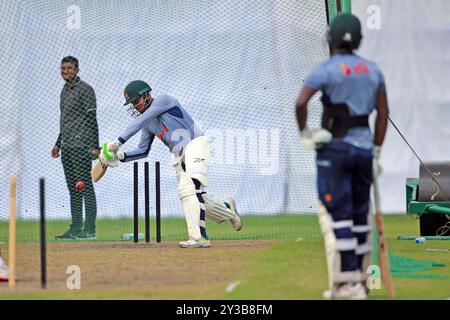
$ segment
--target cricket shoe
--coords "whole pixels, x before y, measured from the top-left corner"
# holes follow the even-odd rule
[[[236,231],[240,231],[242,228],[242,222],[241,218],[236,209],[236,205],[234,199],[230,198],[228,198],[224,201],[229,205],[229,209],[231,209],[235,214],[236,215],[232,218],[230,220],[233,226],[233,227]]]
[[[367,295],[366,290],[362,284],[358,283],[354,284],[346,283],[337,288],[330,290],[325,291],[323,294],[324,299],[328,300],[333,299],[343,299],[358,300],[362,300],[367,299]]]
[[[55,237],[56,240],[74,240],[76,235],[82,231],[75,231],[72,229],[67,230],[64,234],[56,236]]]
[[[202,237],[200,240],[188,239],[190,240],[179,242],[179,246],[183,248],[206,248],[211,246],[211,241]]]
[[[0,281],[8,281],[9,279],[9,270],[6,264],[2,263],[2,265],[0,265]]]
[[[84,230],[74,236],[74,239],[79,240],[96,240],[96,236],[95,232],[91,232],[85,231]]]

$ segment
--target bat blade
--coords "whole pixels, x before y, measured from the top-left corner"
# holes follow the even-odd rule
[[[108,167],[105,165],[104,165],[99,161],[97,161],[97,162],[94,166],[91,171],[91,176],[94,182],[98,182],[105,174]]]
[[[377,242],[378,249],[379,261],[379,265],[381,273],[381,277],[386,289],[389,298],[395,298],[395,291],[392,279],[390,266],[388,256],[388,251],[387,244],[385,240],[383,220],[381,212],[376,209],[375,218],[377,232],[377,236],[378,244]]]
[[[388,256],[388,251],[387,244],[385,240],[384,231],[383,219],[380,207],[380,197],[378,179],[378,173],[375,173],[373,177],[373,186],[375,205],[375,220],[377,236],[377,244],[379,260],[379,265],[381,274],[381,278],[386,288],[387,293],[389,298],[395,298],[395,291],[392,279]],[[376,166],[378,164],[373,164]]]

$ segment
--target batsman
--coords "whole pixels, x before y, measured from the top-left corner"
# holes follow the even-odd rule
[[[230,197],[226,201],[218,200],[205,192],[205,188],[209,186],[209,166],[211,157],[208,139],[198,127],[191,117],[175,98],[168,95],[160,95],[153,97],[151,93],[152,89],[145,81],[137,80],[129,83],[124,90],[125,105],[131,104],[127,111],[135,118],[115,141],[108,143],[99,157],[99,161],[105,168],[117,166],[121,162],[134,161],[146,157],[149,153],[156,135],[169,149],[172,154],[172,165],[174,166],[179,183],[178,188],[178,194],[185,216],[189,240],[180,242],[179,245],[184,248],[203,248],[211,245],[206,229],[205,216],[218,223],[229,221],[237,232],[242,229],[241,217],[237,214],[235,201]],[[124,152],[120,149],[127,141],[141,130],[140,142],[135,150]]]
[[[374,175],[381,172],[378,162],[386,130],[388,117],[388,105],[384,78],[377,64],[353,53],[359,46],[362,38],[360,21],[352,14],[344,13],[336,16],[332,21],[328,30],[328,40],[333,53],[330,59],[316,66],[306,79],[296,104],[296,113],[303,143],[306,148],[316,149],[317,181],[319,200],[318,213],[319,221],[324,237],[328,270],[329,288],[324,294],[324,298],[366,299],[368,293],[366,285],[367,269],[370,263],[372,247],[370,234],[371,228],[369,214],[370,190]],[[322,91],[323,116],[322,114],[322,129],[314,130],[307,128],[307,104],[317,91]],[[375,135],[370,131],[368,116],[376,109]]]

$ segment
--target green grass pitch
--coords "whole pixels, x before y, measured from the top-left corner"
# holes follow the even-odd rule
[[[173,286],[165,286],[164,290],[150,284],[146,288],[131,283],[125,288],[112,289],[114,284],[103,290],[101,286],[94,286],[78,291],[72,291],[54,286],[44,291],[38,289],[26,290],[26,280],[22,281],[20,290],[10,291],[2,284],[0,295],[4,299],[251,299],[321,299],[323,290],[327,287],[327,279],[322,236],[315,216],[302,216],[282,215],[266,217],[244,216],[244,229],[238,233],[233,231],[229,224],[208,223],[208,230],[213,242],[213,247],[209,249],[189,251],[177,248],[175,240],[185,239],[185,224],[183,219],[162,219],[162,241],[170,244],[163,253],[168,257],[168,277],[172,271]],[[450,297],[450,241],[428,241],[419,245],[411,241],[395,240],[398,235],[418,235],[418,221],[404,215],[384,217],[389,251],[396,255],[423,261],[428,260],[440,262],[440,266],[415,273],[420,277],[408,277],[407,273],[393,278],[398,299],[446,299]],[[175,259],[179,254],[188,255],[198,254],[207,263],[212,263],[207,259],[210,254],[216,259],[225,261],[233,255],[239,255],[233,263],[238,271],[231,271],[228,275],[226,269],[219,276],[213,273],[207,283],[192,283],[181,286],[176,281],[178,274],[176,270],[170,271],[170,254]],[[118,241],[121,233],[132,232],[132,222],[129,218],[118,220],[100,220],[98,224],[98,242]],[[34,242],[38,241],[38,224],[34,222],[20,222],[17,227],[20,240]],[[67,221],[49,221],[47,225],[49,239],[66,229]],[[370,299],[388,299],[383,289],[371,291]],[[267,243],[251,249],[252,241],[267,239]],[[111,262],[121,255],[120,248],[114,250],[109,258]],[[4,235],[7,229],[7,223],[0,226],[0,232]],[[154,220],[151,220],[152,240],[154,244]],[[123,249],[128,253],[139,253],[137,249]],[[159,251],[158,247],[149,247],[146,252]],[[239,247],[239,242],[245,242],[247,247]],[[143,221],[140,221],[140,232],[143,232]],[[79,244],[70,243],[72,249]],[[95,250],[92,259],[95,266]],[[54,242],[49,244],[50,251]],[[226,245],[232,242],[234,247]],[[129,266],[131,273],[134,266]],[[145,281],[142,277],[139,282]]]

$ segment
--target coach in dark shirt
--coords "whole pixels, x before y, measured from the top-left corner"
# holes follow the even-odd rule
[[[96,100],[93,88],[77,76],[79,71],[77,59],[71,56],[66,56],[61,63],[61,76],[66,82],[61,92],[60,101],[60,132],[56,143],[51,152],[52,158],[58,158],[61,150],[61,159],[67,184],[70,194],[71,217],[72,223],[68,231],[61,235],[56,237],[57,240],[76,239],[96,239],[95,226],[96,214],[97,214],[95,193],[90,173],[93,159],[96,159],[99,153],[98,132],[98,126],[96,116]],[[86,219],[83,226],[83,199],[85,206]],[[75,188],[78,182],[84,183],[85,188]]]

